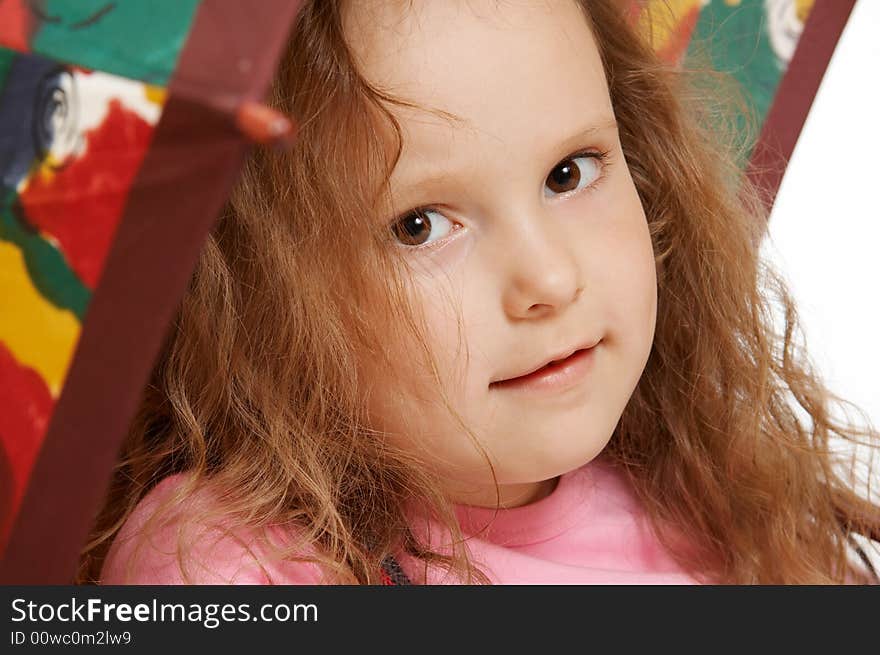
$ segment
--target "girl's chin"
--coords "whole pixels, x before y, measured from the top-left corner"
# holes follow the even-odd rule
[[[565,452],[553,452],[543,451],[533,454],[530,459],[522,460],[527,464],[505,466],[503,462],[496,470],[500,483],[504,484],[527,483],[532,483],[549,480],[573,471],[587,464],[601,454],[607,442],[607,440],[585,449],[582,443]]]

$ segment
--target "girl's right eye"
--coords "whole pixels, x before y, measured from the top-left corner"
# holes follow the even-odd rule
[[[406,246],[420,246],[441,239],[451,232],[454,227],[453,223],[439,212],[430,208],[418,208],[391,223],[391,233],[397,241]]]

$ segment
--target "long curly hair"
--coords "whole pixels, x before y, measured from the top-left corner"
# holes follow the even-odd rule
[[[292,526],[315,551],[307,556],[292,549],[282,556],[319,561],[330,582],[376,584],[384,557],[403,549],[419,560],[457,573],[463,582],[489,582],[470,559],[453,511],[432,472],[370,427],[365,408],[370,386],[356,365],[364,356],[394,366],[383,331],[396,324],[418,337],[424,327],[405,296],[405,274],[371,215],[402,148],[401,131],[387,105],[406,103],[365,82],[343,34],[343,0],[307,0],[299,15],[271,93],[270,104],[298,119],[299,141],[290,152],[255,151],[203,251],[123,447],[107,498],[82,557],[78,582],[95,582],[110,543],[140,500],[166,475],[187,471],[186,483],[166,502],[169,508],[199,487],[213,489],[224,500],[216,518],[227,526]],[[742,143],[724,138],[703,77],[658,61],[647,34],[631,19],[629,1],[578,1],[598,44],[627,162],[645,210],[653,241],[658,277],[658,319],[651,357],[603,455],[626,473],[660,537],[680,564],[700,580],[728,583],[836,583],[854,579],[853,544],[880,536],[880,507],[861,491],[857,464],[841,454],[835,443],[878,444],[877,432],[835,419],[836,398],[826,389],[803,350],[794,304],[782,280],[759,256],[767,215],[741,170]],[[406,509],[415,500],[441,522],[453,537],[450,550],[434,551],[409,528]]]

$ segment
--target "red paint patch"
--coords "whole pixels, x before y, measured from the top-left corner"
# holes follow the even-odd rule
[[[25,0],[0,0],[0,45],[22,52],[30,52],[30,40],[36,26],[36,21],[33,15],[25,5]]]
[[[95,289],[131,186],[147,150],[153,133],[153,127],[136,113],[123,107],[118,99],[109,101],[107,115],[102,125],[84,134],[87,145],[84,154],[49,176],[33,175],[20,198],[28,222],[56,239],[70,266],[88,288]]]
[[[693,32],[696,27],[700,13],[700,8],[696,7],[687,11],[676,24],[673,34],[667,46],[662,49],[657,53],[660,59],[667,63],[676,65],[684,59],[690,44]]]
[[[0,488],[8,493],[0,504],[0,545],[4,540],[6,531],[23,497],[27,482],[44,438],[54,406],[54,401],[43,379],[33,370],[18,363],[4,343],[0,342],[0,405],[3,409],[0,413],[0,460],[3,460],[0,473],[5,478],[0,481]]]

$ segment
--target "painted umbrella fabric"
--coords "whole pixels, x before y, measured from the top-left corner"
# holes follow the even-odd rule
[[[787,165],[838,39],[844,28],[856,0],[651,0],[641,3],[637,0],[633,14],[646,27],[650,25],[656,50],[665,61],[692,71],[713,70],[725,73],[739,85],[746,102],[746,112],[732,117],[740,131],[752,140],[753,147],[743,150],[741,164],[758,191],[767,210],[771,209]]]
[[[655,24],[656,49],[666,61],[677,63],[692,69],[706,66],[730,74],[741,86],[750,102],[758,126],[766,118],[780,82],[791,61],[816,0],[650,0],[649,8]]]
[[[237,107],[263,97],[300,2],[264,0],[257,4],[218,0],[165,0],[121,3],[98,0],[0,0],[0,552],[5,553],[1,578],[29,582],[64,582],[71,577],[77,550],[107,482],[115,453],[192,265],[234,179],[248,143],[234,122]],[[30,570],[21,565],[36,544],[47,556]]]

